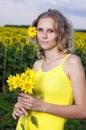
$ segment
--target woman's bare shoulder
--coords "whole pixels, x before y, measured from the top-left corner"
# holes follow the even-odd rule
[[[39,69],[42,61],[42,59],[35,61],[34,66],[33,64],[33,69],[36,71]]]
[[[67,59],[64,65],[64,71],[69,78],[69,79],[73,79],[76,75],[77,78],[79,75],[82,75],[83,78],[85,74],[83,65],[80,57],[74,54],[71,54]]]
[[[84,70],[81,59],[79,56],[72,54],[71,54],[69,58],[68,58],[66,63],[66,67],[69,73],[78,73],[76,72],[82,73]]]
[[[71,54],[67,61],[68,64],[72,65],[75,64],[73,65],[80,64],[81,64],[81,58],[78,56],[74,54]]]

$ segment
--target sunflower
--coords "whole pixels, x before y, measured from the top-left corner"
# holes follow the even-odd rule
[[[28,36],[32,38],[36,37],[37,33],[37,28],[33,26],[29,26],[28,29]]]
[[[29,94],[33,94],[33,90],[35,86],[35,84],[37,81],[35,75],[35,73],[33,69],[27,68],[27,70],[26,68],[24,72],[20,74],[12,75],[9,76],[7,81],[9,88],[10,91],[17,90],[21,91],[22,92],[28,93]]]

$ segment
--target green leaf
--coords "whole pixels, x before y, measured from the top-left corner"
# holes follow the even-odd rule
[[[22,125],[24,124],[21,124],[22,130],[25,130],[24,126]]]
[[[36,117],[35,116],[31,116],[31,120],[32,124],[36,126],[37,128],[38,126],[38,121]]]

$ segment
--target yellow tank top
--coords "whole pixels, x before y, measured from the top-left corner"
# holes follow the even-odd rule
[[[71,83],[69,79],[64,72],[63,67],[63,65],[66,60],[70,55],[69,53],[63,60],[60,65],[54,68],[47,72],[43,72],[41,68],[41,65],[39,69],[36,73],[36,75],[37,75],[39,79],[39,83],[37,85],[36,89],[43,99],[44,101],[49,103],[61,105],[68,105],[72,104],[73,99],[73,95],[72,90]],[[21,128],[21,124],[24,123],[24,126],[25,130],[63,130],[64,128],[64,126],[66,119],[50,114],[41,112],[37,112],[33,111],[32,110],[31,115],[26,116],[24,116],[20,117],[19,122],[18,120],[17,129],[15,130],[22,130]],[[32,123],[30,119],[31,117],[29,116],[33,115],[31,116],[35,116],[37,118],[38,122],[38,127],[37,127],[33,124]]]

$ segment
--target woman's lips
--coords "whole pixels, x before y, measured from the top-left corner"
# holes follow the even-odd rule
[[[40,41],[40,44],[48,44],[48,41]]]

